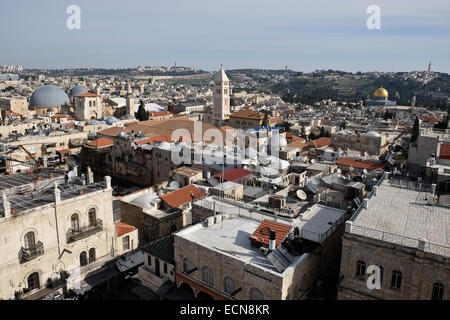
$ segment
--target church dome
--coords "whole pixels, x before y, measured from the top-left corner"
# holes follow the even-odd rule
[[[57,87],[52,85],[45,85],[36,89],[33,93],[30,98],[30,104],[29,102],[30,107],[39,108],[67,106],[71,104],[67,95],[64,91]]]
[[[364,137],[374,137],[379,138],[382,136],[376,132],[372,131],[368,131],[370,132],[367,132],[361,135]]]
[[[374,92],[374,96],[380,98],[387,98],[388,96],[388,91],[385,89],[381,87]]]
[[[69,93],[69,97],[71,97],[86,93],[89,91],[84,87],[80,85],[77,85],[71,89]]]

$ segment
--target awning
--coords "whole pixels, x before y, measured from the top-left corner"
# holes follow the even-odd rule
[[[109,280],[121,274],[115,267],[108,267],[89,276],[82,280],[70,289],[76,293],[76,294],[81,295],[89,291],[93,288],[104,283]]]
[[[136,250],[120,257],[115,261],[115,265],[120,272],[125,272],[133,268],[141,265],[144,264],[144,255],[142,251],[140,250]]]

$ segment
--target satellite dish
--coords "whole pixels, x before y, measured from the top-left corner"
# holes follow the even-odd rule
[[[68,181],[71,183],[73,183],[76,177],[76,175],[74,171],[69,171],[68,176]]]
[[[320,184],[320,180],[316,177],[312,177],[310,180],[310,182],[314,185],[318,185]]]
[[[311,159],[311,163],[313,164],[317,161],[315,159]]]
[[[363,173],[366,174],[368,173],[367,169],[363,169]]]
[[[247,165],[245,165],[244,168],[246,170],[248,170],[249,166]]]
[[[296,194],[299,199],[305,201],[303,200],[307,200],[307,196],[305,192],[302,190],[298,190],[296,193]]]
[[[180,183],[177,181],[172,181],[169,186],[170,190],[178,190],[180,187]]]
[[[339,174],[343,173],[342,172],[342,171],[339,167],[337,170],[338,175]]]

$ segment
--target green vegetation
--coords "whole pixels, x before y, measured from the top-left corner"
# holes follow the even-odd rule
[[[140,102],[140,104],[138,110],[135,114],[136,119],[140,121],[145,121],[149,119],[149,114],[145,109],[145,105],[142,99]]]

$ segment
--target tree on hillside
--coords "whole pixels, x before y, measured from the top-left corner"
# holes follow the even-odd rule
[[[269,120],[268,115],[269,114],[265,113],[262,123],[263,128],[264,127],[267,127],[269,124]]]
[[[419,121],[418,117],[416,117],[414,123],[412,130],[411,137],[411,142],[412,142],[416,141],[419,135],[419,131],[420,127],[419,125]]]
[[[140,121],[145,121],[149,119],[149,115],[147,111],[145,109],[145,105],[142,99],[140,102],[140,104],[138,110],[135,114],[136,119]]]
[[[275,126],[280,127],[284,127],[286,132],[289,132],[291,128],[291,123],[288,122],[288,121],[284,121],[279,123]]]

